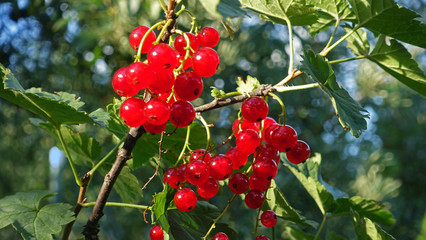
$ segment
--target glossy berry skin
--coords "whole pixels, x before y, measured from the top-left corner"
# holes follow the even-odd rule
[[[155,74],[156,78],[150,83],[148,87],[153,93],[158,94],[169,92],[171,92],[171,89],[175,82],[175,80],[173,72],[165,71],[156,71]]]
[[[286,126],[280,126],[275,129],[272,133],[270,139],[271,139],[271,143],[275,148],[281,152],[284,152],[289,150],[295,146],[297,142],[298,139],[296,131],[290,126],[288,125],[284,125]]]
[[[268,211],[264,211],[261,215],[261,218],[260,218],[262,225],[264,225],[266,227],[272,227],[276,225],[277,221],[277,216],[274,211],[270,210],[266,210]]]
[[[179,35],[175,40],[174,43],[174,47],[179,54],[183,56],[185,56],[187,43],[184,36],[183,35]],[[190,33],[186,32],[188,33],[184,33],[188,38],[190,42],[190,46],[194,52],[198,50],[199,48],[199,43],[198,39],[194,34]],[[191,57],[193,55],[193,51],[192,53],[191,49],[189,53]]]
[[[253,174],[257,177],[263,180],[271,180],[276,176],[278,168],[276,163],[273,159],[267,158],[260,159],[262,160],[256,159],[252,166],[253,168]]]
[[[233,169],[235,169],[236,170],[241,168],[247,163],[248,159],[248,154],[246,154],[242,152],[236,147],[232,148],[231,148],[226,152],[226,156],[230,158],[232,162]]]
[[[178,62],[176,54],[173,48],[169,46],[170,45],[164,43],[160,43],[152,47],[149,51],[147,57],[148,62],[149,66],[153,68],[154,71],[165,71],[169,72],[173,71],[174,68],[177,67]]]
[[[146,104],[144,108],[144,115],[148,122],[155,125],[160,125],[166,123],[170,116],[170,108],[168,104],[164,101],[158,98],[154,98],[149,101]]]
[[[180,66],[184,61],[183,70],[185,70],[189,69],[192,65],[191,58],[189,57],[187,58],[185,62],[184,63],[185,55],[180,55],[180,54],[176,52],[177,56],[176,54],[178,61],[178,66]]]
[[[194,100],[200,96],[203,90],[203,83],[202,79],[198,75],[191,71],[186,71],[177,76],[174,86],[174,90],[176,95],[178,98],[186,101],[190,101]]]
[[[212,48],[204,47],[205,48],[200,48],[192,57],[192,67],[195,73],[202,77],[210,77],[214,75],[219,65],[220,60],[218,55],[216,51]]]
[[[264,128],[263,133],[263,140],[270,144],[272,144],[271,137],[272,134],[274,130],[280,126],[278,123],[273,123],[268,126],[269,127]]]
[[[259,131],[259,123],[255,122],[255,123],[247,121],[246,119],[242,119],[241,123],[238,129],[237,128],[239,123],[239,119],[236,119],[233,124],[232,127],[232,131],[235,132],[235,136],[237,136],[242,130],[251,129],[257,132]],[[241,127],[241,131],[240,129]]]
[[[205,27],[201,29],[197,36],[199,41],[199,44],[203,47],[211,47],[211,48],[215,47],[218,43],[220,39],[219,32],[218,34],[217,30],[211,27]]]
[[[232,162],[226,155],[220,154],[212,157],[209,162],[209,167],[210,175],[213,179],[218,180],[224,180],[230,177],[233,171]]]
[[[207,163],[201,160],[197,160],[190,163],[186,166],[185,176],[186,178],[189,182],[190,183],[194,185],[199,185],[205,183],[209,178],[209,167]]]
[[[276,163],[278,165],[280,161],[280,155],[279,151],[274,148],[271,144],[267,143],[266,144],[262,144],[258,149],[256,158],[267,158],[274,159],[274,160]]]
[[[270,117],[266,117],[263,121],[263,129],[265,129],[269,127],[269,126],[273,124],[277,124],[277,122],[275,121],[276,120]]]
[[[246,194],[245,198],[245,202],[248,207],[252,209],[256,209],[262,206],[264,201],[264,194],[261,192],[257,190],[251,190]]]
[[[143,125],[143,126],[146,131],[147,132],[153,134],[159,134],[163,132],[166,128],[167,123],[164,123],[159,125],[155,125],[148,122],[145,122]]]
[[[130,81],[134,84],[136,88],[140,90],[144,89],[156,79],[155,73],[153,72],[147,64],[140,62],[135,62],[128,66],[126,73],[126,74]]]
[[[288,151],[286,153],[287,158],[291,163],[295,164],[299,164],[304,162],[309,158],[311,151],[309,145],[305,142],[301,140],[298,140],[296,145]]]
[[[219,185],[217,182],[217,181],[210,177],[205,183],[198,185],[197,186],[197,191],[198,193],[202,198],[209,199],[215,196],[217,193],[219,189]]]
[[[143,111],[143,110],[145,106],[145,102],[140,98],[135,97],[127,99],[123,102],[120,108],[119,113],[121,118],[124,122],[124,123],[130,127],[136,127],[140,126],[145,123],[146,119],[144,116]]]
[[[185,178],[181,171],[177,168],[170,168],[164,173],[163,178],[163,182],[168,184],[173,188],[178,189],[181,183],[185,181]]]
[[[171,96],[172,92],[170,89],[168,92],[161,93],[157,94],[158,98],[163,100],[166,101],[169,106],[175,102],[177,101],[176,97],[177,96],[173,95],[169,100],[170,94]],[[167,100],[169,99],[168,103]]]
[[[190,156],[190,162],[198,160],[201,160],[207,163],[209,163],[209,162],[211,158],[211,155],[208,151],[207,154],[205,149],[198,149],[194,151],[193,151]]]
[[[238,135],[236,139],[236,144],[239,150],[244,153],[249,155],[255,152],[256,148],[260,145],[261,141],[260,137],[259,137],[258,133],[251,129],[246,129],[248,130],[244,130],[240,133]]]
[[[169,119],[172,124],[173,125],[178,128],[182,128],[187,126],[192,123],[192,122],[195,118],[195,111],[193,105],[187,101],[179,100],[177,101],[171,105],[170,110],[171,110],[170,117]]]
[[[222,232],[220,232],[216,233],[213,237],[213,240],[229,240],[229,238],[226,234]]]
[[[249,178],[244,173],[236,172],[229,178],[229,182],[228,182],[230,190],[234,193],[237,194],[241,194],[247,191],[249,187]]]
[[[271,239],[264,235],[260,235],[256,237],[255,240],[269,240]]]
[[[150,240],[163,240],[164,238],[164,233],[161,227],[162,226],[156,225],[154,225],[150,230],[149,237],[150,235]]]
[[[131,33],[129,37],[129,40],[130,44],[135,51],[138,51],[139,46],[142,39],[149,28],[145,26],[139,26],[134,29]],[[156,36],[154,32],[152,30],[148,35],[142,47],[141,53],[147,53],[152,46],[153,46],[153,42],[156,40]]]
[[[267,117],[269,110],[268,105],[264,99],[260,97],[250,97],[244,101],[241,107],[241,113],[244,119],[245,119],[250,122],[259,122]]]
[[[195,207],[197,203],[197,199],[196,195],[192,189],[188,188],[183,188],[179,190],[178,190],[174,196],[174,203],[178,210],[185,212],[187,212],[195,208]]]
[[[257,177],[256,175],[252,174],[249,178],[249,188],[252,190],[257,190],[261,192],[267,191],[266,190],[269,186],[270,185],[270,181],[266,179],[262,179]]]
[[[130,97],[134,96],[138,93],[140,89],[137,87],[135,85],[126,75],[127,71],[127,67],[125,67],[118,69],[114,74],[112,80],[112,86],[115,92],[119,95],[123,97]]]

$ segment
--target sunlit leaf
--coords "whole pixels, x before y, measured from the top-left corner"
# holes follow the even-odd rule
[[[355,227],[355,231],[358,237],[358,239],[369,240],[395,240],[395,238],[382,229],[379,225],[370,220],[371,219],[361,217],[356,213],[358,212],[354,212],[353,216],[353,220]]]
[[[211,87],[211,96],[215,98],[221,98],[225,96],[223,95],[227,94],[222,90],[220,90],[215,87]]]
[[[290,225],[288,226],[286,226],[284,230],[283,236],[285,236],[285,239],[294,240],[312,240],[316,237],[315,236],[307,233],[297,228]]]
[[[258,79],[254,77],[248,76],[247,77],[246,81],[245,81],[240,78],[239,77],[236,83],[238,86],[236,89],[236,91],[242,94],[247,94],[259,88],[261,85]]]
[[[244,15],[246,13],[240,8],[240,4],[238,0],[203,0],[205,1],[200,1],[202,5],[208,13],[217,18],[222,19],[220,18],[226,19],[229,17],[233,18],[234,17],[239,17]]]
[[[353,53],[357,56],[359,56],[368,55],[370,51],[370,46],[367,37],[367,32],[361,29],[358,29],[358,30],[351,34],[346,40],[346,45],[351,51]],[[345,32],[349,32],[353,29],[347,26],[343,28],[347,31]]]

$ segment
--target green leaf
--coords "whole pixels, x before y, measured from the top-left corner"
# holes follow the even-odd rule
[[[53,196],[56,194],[52,194],[47,191],[42,191],[38,190],[24,193],[21,192],[11,196],[7,196],[1,199],[0,200],[0,229],[12,224],[15,229],[20,232],[21,236],[25,239],[36,239],[45,240],[54,239],[51,234],[56,234],[60,232],[63,225],[67,224],[75,219],[71,210],[72,206],[68,204],[60,203],[49,204],[42,207],[40,206],[40,202],[45,199]]]
[[[110,117],[109,113],[104,110],[100,108],[89,114],[89,115],[97,124],[101,126],[106,127],[110,119]]]
[[[346,45],[351,51],[353,53],[358,56],[361,56],[368,55],[370,51],[370,46],[367,38],[367,34],[364,30],[360,29],[358,29],[358,30],[351,34],[346,40]],[[352,31],[352,28],[345,26],[344,29],[348,32]]]
[[[13,75],[10,70],[0,64],[0,76],[1,80],[0,87],[0,97],[1,97],[26,109],[57,126],[61,124],[71,124],[92,123],[96,123],[87,113],[79,110],[85,103],[76,98],[74,94],[63,92],[59,92],[54,94],[42,91],[40,88],[33,88],[25,90],[22,87]]]
[[[289,204],[281,192],[276,185],[275,181],[271,181],[271,185],[269,189],[266,194],[266,203],[269,209],[273,210],[276,214],[279,217],[297,224],[314,228],[318,227],[317,223],[313,221],[306,220],[306,218],[300,215],[298,210],[296,210],[292,207]]]
[[[242,94],[247,94],[259,88],[261,85],[258,79],[254,77],[248,76],[247,75],[247,80],[245,81],[240,78],[239,77],[236,83],[238,86],[236,89],[236,91]]]
[[[211,92],[211,96],[215,98],[222,98],[224,97],[226,93],[222,90],[217,89],[216,87],[212,86],[211,89],[212,89]]]
[[[332,231],[328,230],[326,234],[326,240],[345,240],[347,239],[343,237]]]
[[[402,41],[408,43],[424,48],[426,48],[426,25],[414,19],[421,17],[421,16],[410,10],[397,5],[393,0],[348,0],[357,18],[357,27],[364,27],[374,32],[380,33]]]
[[[238,0],[203,0],[205,1],[200,1],[202,5],[208,13],[215,17],[215,18],[224,19],[238,17],[245,15],[245,12],[240,8],[240,4]]]
[[[330,65],[325,58],[318,54],[316,54],[311,50],[304,50],[302,65],[300,69],[309,75],[314,80],[320,83],[321,87],[329,96],[338,117],[340,123],[345,130],[349,129],[352,135],[359,137],[363,131],[368,127],[365,119],[369,117],[368,111],[361,107],[349,94],[346,90],[340,87],[336,80],[336,77]]]
[[[341,21],[350,20],[355,20],[355,16],[350,8],[348,3],[344,0],[320,0],[322,1],[314,0],[307,0],[307,4],[312,5],[317,12],[318,18],[316,22],[309,27],[309,33],[313,36],[321,31],[325,30],[334,25],[337,20]]]
[[[380,36],[376,45],[372,52],[368,55],[368,59],[378,64],[381,68],[401,82],[412,89],[420,94],[424,97],[426,97],[426,77],[423,71],[419,67],[417,62],[411,58],[411,55],[403,45],[392,39],[390,41],[390,45],[387,45],[384,36]]]
[[[293,26],[294,25],[309,25],[315,23],[317,20],[315,9],[310,5],[308,5],[306,0],[280,0],[276,1],[262,0],[240,0],[242,7],[249,9],[260,14],[262,17],[275,23],[286,24],[284,12],[289,18]]]
[[[358,239],[369,240],[394,240],[396,239],[382,229],[379,225],[371,221],[370,219],[361,217],[355,212],[354,211],[353,218],[353,223],[354,221],[356,235],[358,236]]]
[[[307,233],[295,227],[291,226],[286,226],[284,230],[283,237],[284,235],[285,239],[294,240],[311,240],[315,239],[315,236]]]
[[[123,138],[127,133],[129,131],[129,127],[126,125],[124,123],[121,119],[119,114],[119,110],[122,103],[123,102],[118,99],[114,98],[112,103],[108,105],[107,106],[106,108],[108,113],[110,117],[106,125],[106,129],[108,130],[119,138]]]

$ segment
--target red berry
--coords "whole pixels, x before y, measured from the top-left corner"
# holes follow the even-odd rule
[[[248,207],[252,209],[256,209],[262,206],[264,201],[264,197],[263,193],[257,190],[252,190],[248,192],[245,197],[245,202]]]
[[[147,132],[153,134],[159,134],[163,132],[165,130],[167,123],[164,123],[160,125],[155,125],[148,122],[145,122],[143,125],[143,126],[146,131]]]
[[[195,111],[191,103],[187,101],[179,100],[177,101],[171,105],[170,110],[171,110],[170,117],[169,119],[172,124],[173,125],[178,128],[182,128],[187,126],[192,123],[192,122],[195,118]]]
[[[236,119],[233,124],[232,127],[232,131],[236,133],[235,134],[236,137],[242,130],[251,129],[257,132],[259,131],[259,123],[255,122],[255,123],[247,121],[246,119],[242,119],[242,121],[240,125],[241,131],[239,129],[235,132],[235,131],[237,128],[239,123],[239,119]]]
[[[219,32],[218,34],[217,30],[211,27],[205,27],[201,29],[197,36],[199,40],[200,45],[204,47],[211,47],[211,48],[215,47],[218,43],[220,39]]]
[[[286,126],[280,126],[275,129],[272,133],[270,137],[271,143],[276,149],[282,152],[288,151],[289,150],[295,146],[297,142],[297,134],[295,130],[290,126],[288,125],[284,125]]]
[[[177,56],[176,54],[178,61],[178,65],[179,67],[182,63],[184,64],[183,66],[183,70],[185,70],[189,69],[192,65],[191,59],[189,56],[184,63],[182,62],[185,60],[185,55],[180,55],[180,54],[176,52]]]
[[[190,162],[197,160],[201,160],[207,163],[209,162],[211,158],[211,154],[207,151],[207,153],[205,149],[198,149],[194,151],[193,151],[190,156]]]
[[[226,156],[227,156],[231,159],[233,168],[234,169],[236,170],[242,168],[247,162],[248,158],[248,154],[246,154],[242,152],[236,147],[232,148],[231,148],[226,152]]]
[[[311,152],[310,149],[309,145],[305,142],[301,140],[298,140],[296,145],[286,152],[287,159],[291,162],[295,164],[299,164],[305,162],[309,157]]]
[[[221,154],[213,156],[210,160],[209,163],[210,176],[214,179],[217,180],[224,180],[228,178],[229,178],[232,173],[233,170],[232,165],[232,161],[225,155]]]
[[[164,101],[158,98],[154,98],[149,101],[146,104],[144,108],[144,115],[148,122],[155,125],[161,125],[165,123],[166,123],[170,116],[170,108],[168,104]]]
[[[253,175],[261,179],[271,180],[276,176],[278,168],[276,162],[272,159],[268,158],[267,158],[260,159],[256,159],[252,166],[253,168]]]
[[[267,117],[268,113],[269,110],[268,105],[264,99],[260,97],[250,97],[244,101],[241,107],[241,113],[244,119],[245,119],[251,122],[259,122]]]
[[[174,42],[174,46],[176,50],[180,55],[185,56],[187,43],[184,36],[183,35],[179,35],[175,40]],[[198,50],[199,48],[199,44],[198,39],[194,34],[190,33],[183,33],[189,38],[190,44],[190,46],[194,52]],[[190,49],[190,56],[194,55],[193,54],[193,53]]]
[[[142,39],[149,28],[145,26],[139,26],[134,29],[131,33],[129,37],[129,40],[130,44],[135,51],[138,51],[139,46]],[[146,39],[143,44],[141,53],[147,53],[152,46],[153,46],[153,42],[156,40],[156,36],[154,32],[152,30],[148,35]]]
[[[213,237],[213,240],[229,240],[229,238],[226,234],[222,232],[220,232],[216,233]]]
[[[205,183],[198,185],[197,186],[197,191],[200,196],[206,199],[209,199],[215,196],[217,193],[219,189],[219,184],[214,179],[210,177]]]
[[[195,73],[202,77],[210,77],[214,75],[215,74],[220,62],[219,57],[217,53],[214,49],[206,47],[202,48],[200,48],[192,57],[192,66]]]
[[[137,127],[143,125],[146,120],[145,116],[144,118],[143,110],[145,106],[145,102],[142,99],[135,97],[125,100],[121,105],[119,113],[120,113],[120,117],[123,119],[124,123],[130,127]]]
[[[160,43],[151,48],[148,53],[147,58],[149,66],[153,68],[154,71],[164,71],[171,72],[176,67],[178,63],[176,54],[173,48],[169,46],[170,45],[164,43]]]
[[[266,179],[263,179],[259,178],[253,174],[249,177],[249,186],[251,190],[257,190],[261,192],[267,191],[266,190],[269,186],[270,185],[270,181]]]
[[[255,152],[256,148],[260,145],[261,141],[261,140],[259,136],[255,131],[251,129],[246,129],[248,130],[244,130],[240,133],[238,135],[236,139],[236,144],[239,150],[244,153],[249,155]]]
[[[274,159],[277,165],[279,164],[280,160],[280,155],[279,151],[274,148],[271,144],[267,143],[268,144],[263,144],[259,147],[256,158],[267,158]]]
[[[199,185],[205,183],[209,178],[209,167],[207,163],[201,160],[197,160],[190,163],[186,166],[185,176],[188,181],[192,184],[195,185]]]
[[[278,123],[272,123],[272,124],[265,128],[264,127],[263,134],[263,140],[270,144],[271,144],[271,136],[273,131],[280,126]]]
[[[150,230],[150,235],[149,233],[150,239],[151,240],[163,240],[164,236],[164,233],[161,227],[162,226],[156,225],[154,225]]]
[[[270,240],[267,236],[261,235],[260,235],[256,237],[255,240]]]
[[[277,123],[274,119],[270,117],[266,117],[263,122],[263,129],[265,129],[269,127],[271,125],[275,123],[275,124]]]
[[[157,71],[156,73],[155,71],[156,78],[152,81],[148,87],[153,93],[158,94],[169,92],[170,92],[172,87],[174,84],[175,80],[173,72],[165,71]]]
[[[262,224],[266,227],[272,227],[276,225],[277,221],[277,216],[274,211],[270,210],[266,210],[268,211],[264,211],[261,215],[261,217],[260,219]]]
[[[126,74],[130,81],[132,81],[137,89],[141,90],[146,88],[152,82],[156,80],[156,78],[155,73],[151,70],[147,64],[140,62],[135,62],[128,66],[127,70]]]
[[[191,71],[186,71],[177,76],[174,86],[174,90],[176,95],[178,98],[186,101],[190,101],[194,100],[200,96],[203,90],[203,83],[202,79],[198,75]]]
[[[167,105],[172,105],[177,100],[175,95],[170,98],[170,100],[169,98],[171,94],[172,94],[172,91],[170,90],[167,92],[157,94],[158,98],[163,100],[169,104]],[[169,101],[169,102],[166,101],[169,99]]]
[[[229,187],[232,192],[236,194],[241,194],[245,192],[246,192],[249,187],[249,181],[248,177],[244,173],[236,172],[229,178]]]
[[[174,203],[178,210],[185,212],[189,211],[195,208],[195,207],[197,203],[197,199],[196,195],[192,189],[188,188],[183,188],[179,190],[178,190],[174,196]]]
[[[163,181],[166,185],[167,182],[172,188],[178,189],[181,183],[185,181],[185,178],[181,171],[177,168],[170,168],[165,172],[163,177]]]
[[[127,72],[127,67],[125,67],[118,69],[114,74],[112,80],[112,86],[115,92],[119,95],[125,97],[131,97],[135,95],[139,92],[139,88],[135,86],[134,82],[133,82],[128,78],[126,74]]]

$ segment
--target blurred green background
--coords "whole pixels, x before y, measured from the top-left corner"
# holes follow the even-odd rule
[[[279,94],[286,105],[288,123],[296,129],[300,138],[308,142],[313,152],[320,152],[323,158],[322,171],[323,177],[327,182],[352,196],[357,195],[384,203],[397,220],[395,226],[387,230],[398,239],[426,239],[426,210],[424,186],[426,182],[426,101],[366,60],[333,65],[339,83],[370,113],[367,130],[357,139],[342,129],[327,96],[319,89],[313,89]],[[66,91],[74,93],[86,103],[84,109],[89,112],[109,104],[116,95],[112,89],[110,82],[114,71],[133,62],[134,51],[128,44],[128,34],[138,25],[150,26],[163,17],[158,1],[120,0],[69,1],[35,0],[20,0],[0,2],[0,63],[11,69],[24,88],[40,87],[49,92]],[[286,27],[265,22],[254,14],[246,13],[245,17],[233,20],[230,25],[235,31],[233,41],[220,21],[208,15],[198,1],[187,0],[189,8],[195,15],[200,26],[212,26],[220,31],[221,41],[217,48],[221,61],[218,73],[205,81],[203,96],[192,103],[197,106],[212,100],[209,87],[213,86],[228,91],[235,90],[237,77],[255,76],[263,83],[276,83],[287,75],[288,39]],[[32,125],[29,119],[34,115],[0,98],[0,198],[19,192],[37,189],[50,189],[58,194],[54,200],[74,204],[79,192],[66,161],[60,166],[55,162],[49,163],[49,153],[55,145],[55,140],[44,131]],[[107,208],[101,223],[101,239],[146,239],[150,224],[146,224],[141,212],[131,209]],[[275,179],[291,204],[309,218],[321,222],[321,215],[314,202],[288,170],[281,166],[279,176]],[[208,122],[215,125],[213,136],[218,144],[229,136],[232,122],[236,119],[239,104],[212,111],[204,115]],[[230,214],[224,219],[240,232],[240,239],[250,239],[256,212],[236,204],[231,206]],[[332,31],[323,32],[312,38],[304,27],[295,27],[296,64],[301,60],[302,47],[309,47],[319,52],[325,45]],[[114,145],[111,136],[104,130],[91,126],[78,126],[82,130],[87,131],[103,145],[105,153]],[[338,232],[349,239],[355,238],[350,221],[328,221],[326,227]],[[397,1],[422,15],[425,23],[426,1]],[[71,239],[82,238],[80,232],[92,209],[86,209],[80,214]],[[423,48],[407,47],[424,71],[426,63],[426,55]],[[104,176],[97,174],[87,194],[89,201],[94,201]],[[161,191],[161,187],[158,180],[143,194],[140,204],[150,204],[152,193]],[[142,186],[153,171],[153,165],[147,164],[145,168],[135,171]],[[328,55],[329,60],[351,56],[343,44]],[[0,230],[0,239],[21,239],[11,226]],[[222,209],[231,194],[224,190],[223,195],[210,200]],[[189,31],[190,20],[186,15],[178,19],[178,28]],[[277,118],[280,111],[279,104],[269,100],[271,117]],[[290,83],[296,85],[311,82],[303,75]],[[119,201],[118,195],[113,193],[111,200]],[[82,176],[88,169],[79,168],[79,172]]]

